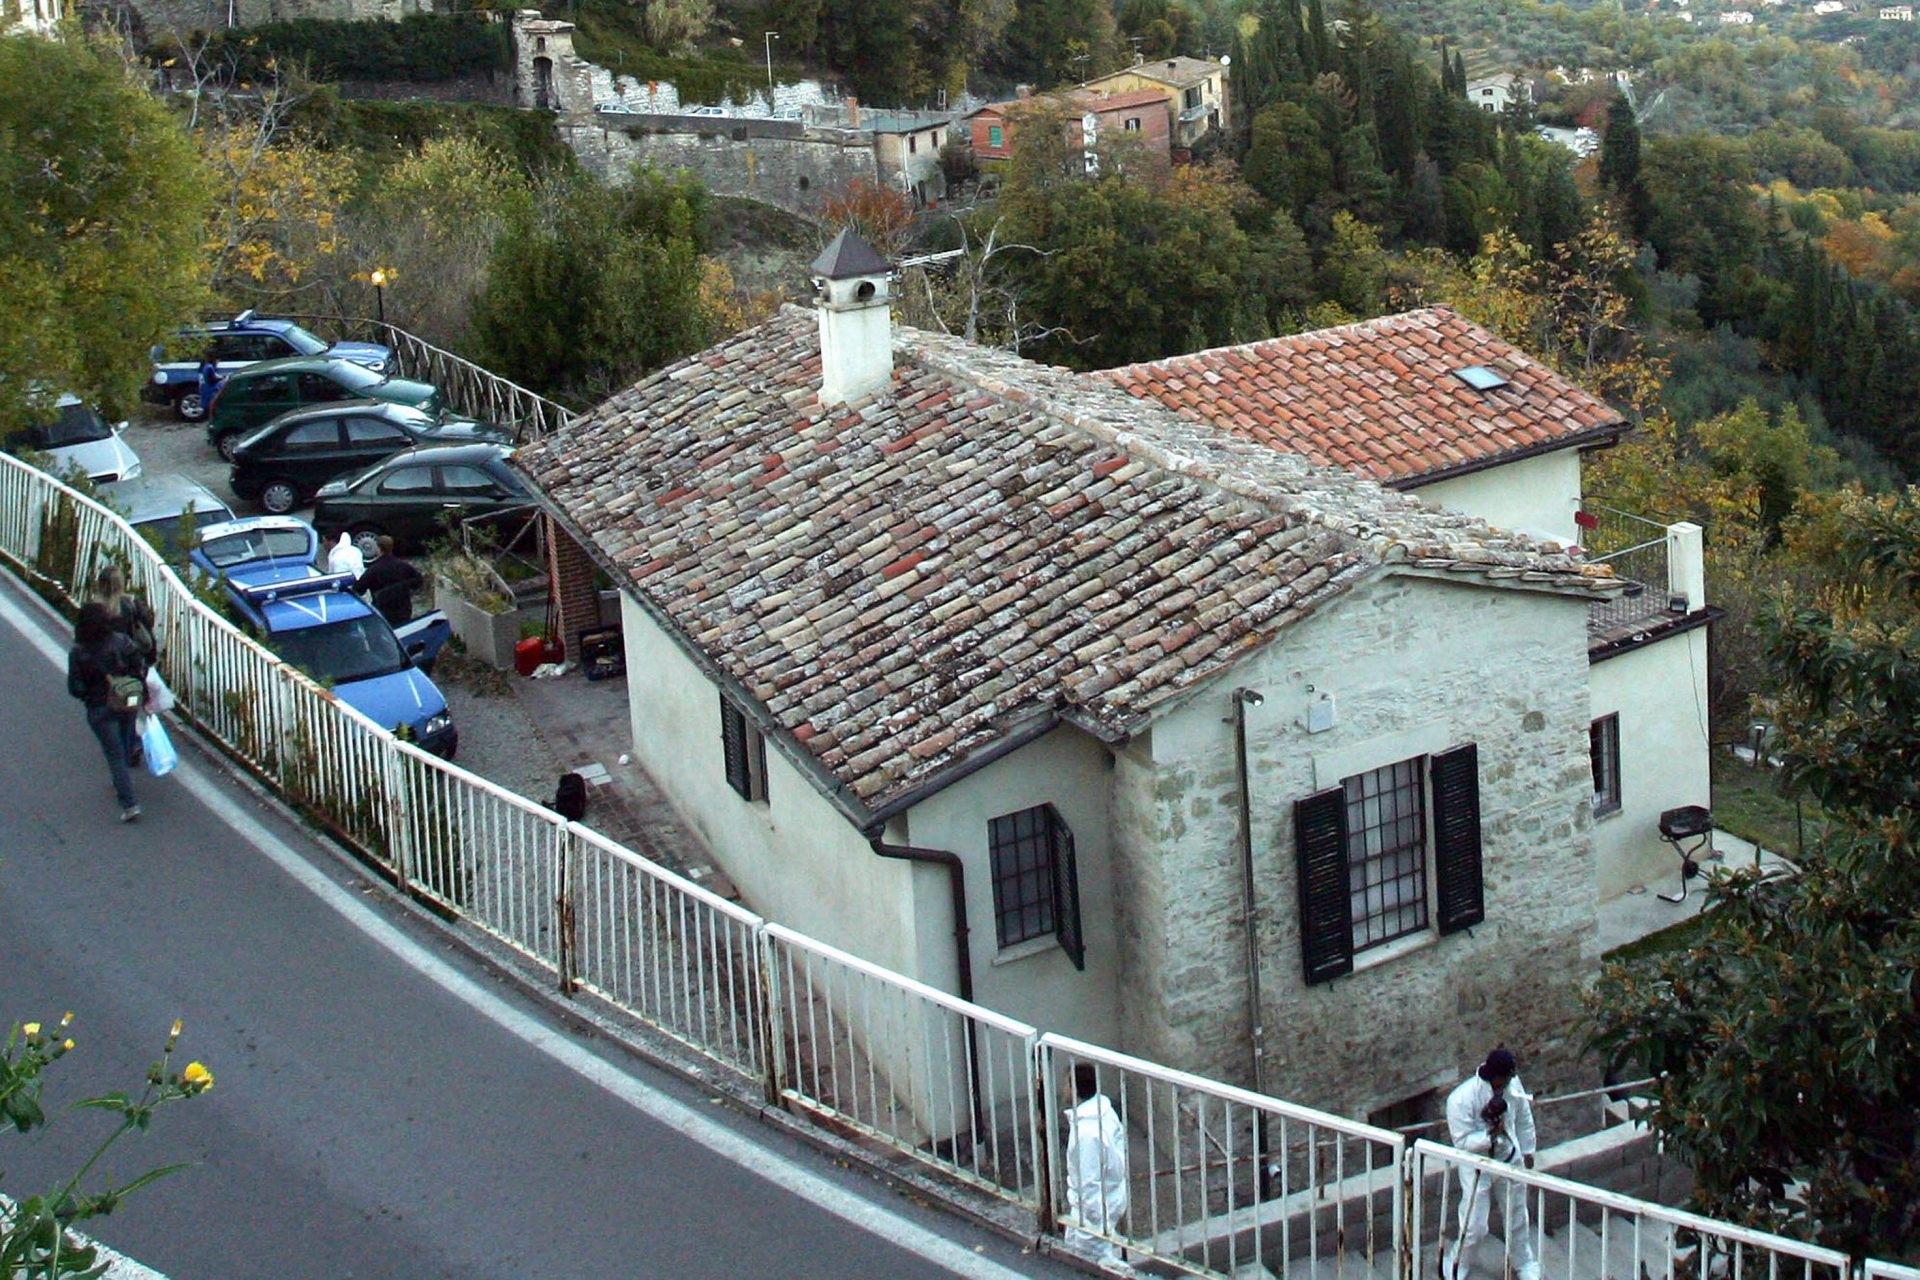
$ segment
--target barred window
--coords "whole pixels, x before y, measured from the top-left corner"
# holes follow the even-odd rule
[[[1355,952],[1424,930],[1428,925],[1426,799],[1424,757],[1404,761],[1343,780],[1347,812],[1348,881]]]
[[[1042,805],[989,820],[989,848],[994,892],[997,942],[1001,950],[1038,937],[1055,936],[1078,967],[1085,967],[1078,902],[1076,857],[1072,832],[1052,805]]]
[[[1597,817],[1620,811],[1622,804],[1620,774],[1619,718],[1617,712],[1594,720],[1590,727],[1590,755],[1593,783],[1593,812]]]

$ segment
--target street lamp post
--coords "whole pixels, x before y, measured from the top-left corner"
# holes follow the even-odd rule
[[[768,109],[770,115],[776,114],[775,100],[774,95],[775,89],[771,57],[771,41],[781,37],[777,31],[769,31],[764,33],[763,42],[766,54],[766,65],[768,89]]]
[[[370,279],[376,291],[377,317],[380,324],[384,327],[385,323],[384,308],[384,289],[390,278],[390,274],[385,268],[377,268],[371,272]]]

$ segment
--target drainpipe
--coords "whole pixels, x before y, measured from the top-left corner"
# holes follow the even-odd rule
[[[1257,914],[1257,907],[1246,723],[1246,708],[1263,704],[1263,694],[1241,686],[1233,691],[1236,758],[1240,800],[1239,820],[1242,870],[1242,901],[1249,994],[1248,1010],[1253,1092],[1265,1095],[1265,1042]],[[1267,1158],[1267,1114],[1259,1112],[1257,1140],[1260,1196],[1267,1196],[1270,1174]]]
[[[948,873],[951,896],[959,999],[973,1003],[973,986],[965,887],[964,862],[952,851],[886,843],[878,834],[869,839],[871,849],[880,857],[943,867]],[[983,1100],[980,1096],[978,1049],[973,1021],[969,1017],[964,1023],[967,1050],[971,1109],[976,1130],[984,1128]]]
[[[1264,698],[1257,691],[1242,687],[1233,693],[1237,770],[1241,804],[1239,817],[1242,870],[1242,899],[1249,995],[1248,1015],[1252,1058],[1252,1079],[1254,1092],[1265,1094],[1264,1066],[1265,1050],[1258,936],[1256,926],[1256,895],[1254,851],[1251,827],[1249,773],[1246,722],[1246,707],[1262,705]]]

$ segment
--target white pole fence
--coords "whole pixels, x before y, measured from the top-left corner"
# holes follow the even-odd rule
[[[400,740],[270,653],[197,595],[121,517],[58,480],[0,453],[0,556],[43,593],[75,606],[100,566],[117,562],[156,611],[161,666],[183,717],[412,895],[462,919],[548,972],[563,993],[588,992],[723,1069],[742,1087],[819,1123],[1031,1212],[1039,1233],[1229,1280],[1262,1273],[1319,1280],[1420,1280],[1435,1273],[1458,1230],[1460,1194],[1491,1186],[1492,1228],[1471,1269],[1492,1276],[1518,1259],[1506,1225],[1526,1206],[1528,1238],[1548,1280],[1917,1280],[1920,1270],[1838,1253],[1491,1161],[1050,1033],[981,1007],[759,917],[538,804]],[[1071,1215],[1068,1110],[1082,1066],[1127,1131],[1128,1205],[1124,1215]]]

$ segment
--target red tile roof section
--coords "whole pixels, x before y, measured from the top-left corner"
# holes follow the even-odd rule
[[[756,703],[849,814],[878,812],[983,760],[995,745],[1063,718],[1116,740],[1146,724],[1166,700],[1209,678],[1365,579],[1387,570],[1579,595],[1610,591],[1610,571],[1345,473],[1274,452],[1129,397],[1104,382],[942,336],[896,330],[896,374],[887,389],[853,404],[822,406],[816,315],[789,307],[772,319],[646,378],[556,434],[523,446],[514,457],[567,525],[700,661]]]
[[[1513,457],[1600,439],[1625,428],[1614,409],[1499,337],[1438,306],[1335,328],[1107,370],[1095,375],[1197,420],[1208,421],[1238,435],[1321,464],[1344,467],[1396,487],[1410,487]],[[1477,364],[1507,377],[1509,385],[1482,393],[1468,386],[1453,371]]]

